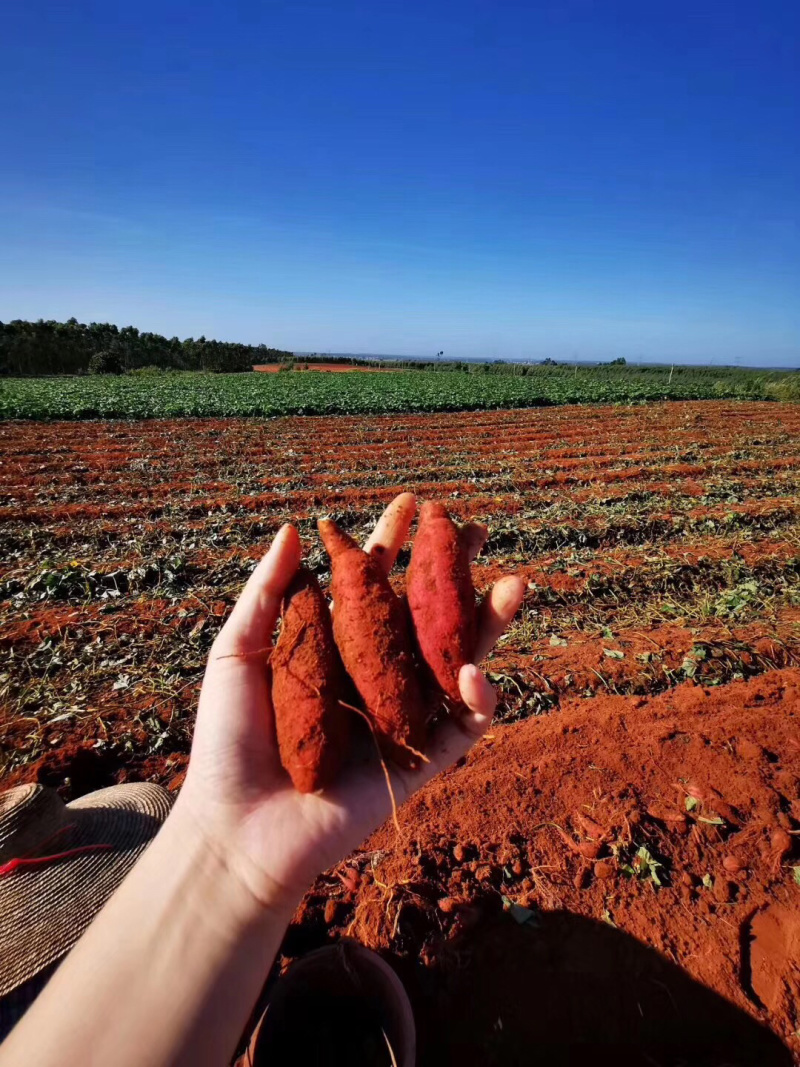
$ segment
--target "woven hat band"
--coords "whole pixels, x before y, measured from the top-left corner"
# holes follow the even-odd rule
[[[57,793],[40,785],[33,784],[16,787],[0,795],[0,865],[37,850],[57,835],[62,835],[71,822],[70,812]]]

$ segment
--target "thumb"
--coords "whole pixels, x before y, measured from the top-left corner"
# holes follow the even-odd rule
[[[285,524],[278,533],[269,550],[252,573],[229,618],[216,639],[211,658],[254,653],[270,644],[273,630],[280,611],[281,600],[300,563],[301,549],[298,532],[291,524]]]

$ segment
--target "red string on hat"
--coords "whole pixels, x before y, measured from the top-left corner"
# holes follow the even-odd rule
[[[46,856],[33,858],[15,858],[0,866],[0,878],[21,868],[33,867],[87,853],[110,849],[114,846],[107,844],[95,844],[83,846]]]
[[[29,852],[22,857],[13,858],[0,866],[0,877],[10,874],[19,869],[38,866],[83,854],[111,849],[113,845],[102,843],[80,846],[47,856],[32,857]],[[74,828],[76,824],[70,823],[60,828],[43,840],[37,847],[41,848],[66,831]],[[31,852],[36,851],[35,847]]]

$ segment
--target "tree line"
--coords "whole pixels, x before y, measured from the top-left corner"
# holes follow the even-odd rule
[[[536,375],[541,373],[541,368],[575,369],[575,363],[560,363],[550,357],[536,362],[524,362],[495,359],[490,361],[395,358],[384,359],[354,356],[333,356],[313,354],[299,355],[288,361],[281,361],[285,370],[300,370],[322,364],[362,367],[371,369],[427,371],[520,376]],[[604,364],[586,365],[581,369],[590,370],[599,367],[627,367],[626,358],[619,357]]]
[[[221,372],[250,371],[254,364],[282,362],[292,359],[292,353],[267,347],[208,340],[203,336],[181,340],[177,337],[168,338],[152,332],[142,332],[131,326],[120,328],[110,323],[81,323],[72,318],[63,323],[50,320],[0,322],[0,374],[14,376],[51,375],[97,373],[121,373],[148,368]]]

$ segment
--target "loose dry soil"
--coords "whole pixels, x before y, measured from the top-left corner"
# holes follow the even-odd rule
[[[631,408],[580,408],[359,419],[205,420],[0,425],[0,647],[8,658],[0,676],[1,783],[40,780],[72,797],[115,781],[150,779],[177,790],[183,780],[204,658],[254,561],[282,521],[297,520],[312,570],[327,584],[326,558],[314,539],[315,518],[326,511],[361,540],[387,501],[402,488],[444,500],[454,517],[487,522],[491,537],[473,572],[479,591],[511,569],[523,573],[529,588],[521,614],[486,666],[501,695],[497,724],[464,763],[440,777],[400,810],[400,833],[390,823],[310,889],[288,932],[275,973],[297,955],[348,934],[381,951],[403,976],[415,1005],[421,1064],[791,1064],[800,1052],[800,406],[712,402]]]

